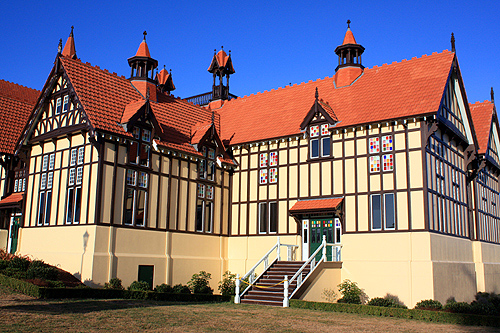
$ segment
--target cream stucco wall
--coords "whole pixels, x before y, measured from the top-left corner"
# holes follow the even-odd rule
[[[6,229],[0,229],[0,249],[7,250],[8,241],[8,237],[9,231]]]

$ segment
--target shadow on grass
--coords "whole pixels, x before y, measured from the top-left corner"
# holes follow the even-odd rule
[[[162,306],[175,306],[184,305],[207,304],[214,304],[216,303],[202,302],[177,302],[157,301],[143,300],[120,299],[116,300],[83,300],[61,301],[29,300],[15,300],[17,304],[0,306],[0,311],[46,314],[81,314],[111,310],[115,310],[135,308],[142,308]],[[28,303],[26,304],[18,304],[20,303]]]

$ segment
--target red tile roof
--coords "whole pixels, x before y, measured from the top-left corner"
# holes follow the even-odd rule
[[[14,152],[17,141],[29,117],[31,112],[34,107],[40,93],[39,91],[9,82],[8,81],[0,80],[0,128],[2,132],[0,136],[0,153],[14,154]]]
[[[343,200],[343,197],[339,197],[340,198],[321,199],[303,200],[297,201],[289,211],[295,213],[309,211],[313,211],[329,209],[333,210],[338,207]]]
[[[479,146],[478,151],[479,154],[485,154],[486,152],[491,128],[493,112],[494,112],[494,104],[488,100],[483,102],[477,102],[473,104],[469,104],[470,109],[474,128]]]
[[[20,192],[16,193],[13,193],[9,195],[0,201],[0,206],[14,206],[23,200],[24,192]]]
[[[422,57],[364,70],[363,74],[350,86],[339,88],[334,87],[333,78],[321,79],[227,101],[220,110],[223,140],[230,140],[231,145],[258,141],[300,134],[300,125],[315,99],[315,90],[317,86],[321,98],[331,106],[339,120],[338,128],[350,127],[365,124],[403,118],[434,114],[438,110],[455,54],[447,51]]]
[[[145,103],[142,97],[127,79],[115,75],[96,67],[66,57],[61,57],[62,64],[92,125],[97,129],[120,135],[130,136],[119,124],[129,119]],[[162,130],[161,139],[158,145],[196,155],[202,155],[191,144],[191,131],[193,126],[198,123],[211,122],[213,112],[176,97],[157,92],[157,102],[151,101],[150,106]],[[214,121],[218,132],[220,133],[220,117],[216,111]]]

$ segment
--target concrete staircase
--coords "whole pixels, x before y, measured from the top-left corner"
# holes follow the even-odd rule
[[[284,283],[278,284],[284,280],[285,274],[290,280],[305,262],[301,261],[277,261],[267,270],[241,298],[241,303],[246,304],[257,304],[275,306],[283,306],[284,290]],[[295,279],[289,286],[289,293],[295,289],[297,283]],[[305,278],[310,270],[308,266],[301,272]]]

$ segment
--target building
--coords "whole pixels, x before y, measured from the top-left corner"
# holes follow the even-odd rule
[[[339,63],[331,77],[238,98],[229,93],[229,77],[235,72],[231,58],[223,49],[214,54],[209,70],[214,79],[212,92],[188,98],[197,104],[170,95],[175,88],[171,75],[164,69],[154,74],[158,64],[150,55],[145,36],[135,56],[127,59],[132,71],[128,79],[82,62],[76,55],[73,31],[56,57],[55,65],[19,138],[13,155],[23,161],[26,184],[18,251],[62,266],[88,283],[101,285],[113,277],[120,277],[126,285],[139,278],[156,285],[184,283],[200,269],[212,273],[215,284],[226,270],[244,274],[275,244],[278,235],[282,243],[297,246],[294,256],[305,260],[320,246],[323,234],[329,243],[342,243],[341,266],[334,268],[331,280],[318,282],[318,288],[334,287],[345,278],[358,282],[371,298],[391,293],[410,306],[423,299],[445,300],[449,297],[470,301],[477,291],[498,291],[500,268],[498,214],[498,121],[493,101],[469,105],[452,41],[452,50],[368,69],[362,63],[363,46],[357,43],[349,25],[342,44],[335,49]],[[317,290],[304,292],[304,299],[318,299]]]

